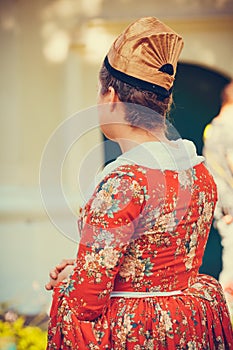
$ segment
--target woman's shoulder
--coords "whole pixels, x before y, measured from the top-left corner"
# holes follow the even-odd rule
[[[129,181],[136,181],[140,183],[141,183],[145,182],[148,175],[149,169],[139,164],[134,163],[134,164],[127,163],[123,164],[118,164],[116,163],[104,170],[101,175],[98,182],[100,184],[109,180],[110,179],[118,179],[119,181],[127,179]]]

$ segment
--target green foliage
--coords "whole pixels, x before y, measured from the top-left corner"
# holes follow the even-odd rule
[[[0,349],[7,350],[15,350],[13,349],[22,350],[44,350],[46,347],[47,336],[47,332],[36,326],[26,325],[24,318],[20,317],[13,322],[9,322],[0,320]]]

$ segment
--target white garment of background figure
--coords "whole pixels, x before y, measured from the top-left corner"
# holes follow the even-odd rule
[[[230,310],[231,316],[233,319],[233,80],[230,83],[226,85],[221,94],[222,103],[219,113],[206,128],[204,132],[204,146],[203,153],[206,159],[207,165],[214,177],[218,188],[218,201],[215,213],[215,224],[221,237],[221,241],[223,249],[222,254],[222,270],[219,277],[219,280],[223,287]]]

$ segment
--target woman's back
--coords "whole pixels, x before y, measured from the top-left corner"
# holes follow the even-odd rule
[[[215,183],[202,162],[193,168],[179,171],[166,170],[164,171],[133,165],[124,170],[124,165],[120,170],[127,172],[131,171],[136,180],[144,178],[144,183],[147,199],[133,237],[126,253],[125,258],[115,282],[115,290],[147,291],[165,291],[178,290],[186,288],[194,283],[201,265],[205,247],[207,241],[217,197]]]
[[[112,348],[116,350],[129,349],[135,350],[144,349],[231,349],[233,345],[232,332],[224,299],[221,288],[217,281],[210,276],[200,275],[198,271],[201,264],[217,198],[215,182],[202,161],[193,167],[181,171],[153,169],[137,164],[125,164],[118,167],[105,177],[96,194],[87,209],[93,211],[92,217],[94,226],[100,219],[101,213],[106,212],[103,217],[105,232],[101,232],[101,248],[102,269],[98,270],[98,277],[102,280],[108,269],[113,270],[116,253],[123,242],[127,247],[115,278],[112,296],[105,315],[95,323],[95,333],[103,335],[99,340],[103,345],[110,340]],[[92,250],[99,249],[100,236],[98,234],[91,244]],[[91,258],[84,269],[93,269]],[[101,292],[96,299],[96,305],[101,303]],[[129,226],[132,230],[133,222],[134,234],[129,238]],[[140,215],[138,212],[137,203],[141,205]],[[110,240],[109,233],[113,234]]]

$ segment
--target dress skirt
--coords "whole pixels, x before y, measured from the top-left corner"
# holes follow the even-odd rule
[[[56,319],[52,318],[55,323],[50,325],[49,344],[47,349],[83,349],[134,350],[187,350],[215,350],[233,349],[233,335],[231,326],[229,322],[229,314],[220,284],[213,278],[207,275],[200,275],[197,282],[191,287],[184,290],[181,294],[170,296],[140,297],[136,298],[114,297],[110,299],[109,304],[102,316],[94,321],[81,321],[77,319],[68,300],[64,297],[59,309]]]

